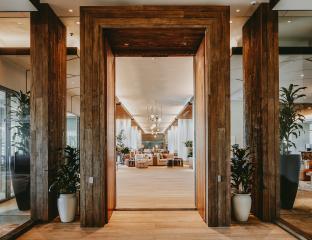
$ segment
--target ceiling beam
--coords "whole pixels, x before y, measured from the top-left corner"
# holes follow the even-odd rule
[[[16,48],[8,47],[1,47],[0,50],[0,55],[16,55],[25,56],[30,55],[30,48],[24,47],[14,47]],[[76,47],[67,47],[67,55],[78,55],[78,48]]]
[[[312,47],[279,47],[279,54],[282,55],[307,55],[312,54]],[[232,47],[232,55],[242,55],[243,51],[243,48],[241,47]]]

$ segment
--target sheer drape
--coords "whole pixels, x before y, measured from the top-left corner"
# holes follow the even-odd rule
[[[137,126],[132,126],[131,129],[131,137],[130,146],[132,150],[136,150],[140,148],[141,148],[142,142],[141,130],[139,130]]]
[[[168,131],[168,149],[170,153],[177,153],[178,151],[178,127],[176,126],[172,126]]]
[[[185,161],[187,158],[187,147],[185,146],[185,142],[191,140],[189,141],[193,141],[194,138],[193,121],[192,119],[178,119],[178,155],[179,157],[184,159]]]

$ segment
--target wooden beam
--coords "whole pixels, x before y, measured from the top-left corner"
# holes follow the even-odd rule
[[[255,180],[252,192],[253,204],[253,211],[255,215],[264,221],[274,221],[279,214],[279,75],[278,30],[278,13],[271,10],[269,3],[262,3],[246,23],[243,28],[243,58],[244,80],[245,116],[245,134],[246,144],[251,148],[256,166]]]
[[[61,155],[58,154],[59,150],[65,147],[66,94],[66,28],[50,7],[48,4],[40,4],[38,12],[31,12],[31,36],[31,47],[30,51],[31,61],[32,80],[31,93],[31,216],[33,220],[49,221],[57,215],[56,200],[56,194],[49,192],[49,187],[58,167],[62,160]]]
[[[279,55],[311,55],[312,53],[312,47],[279,47]],[[241,47],[232,47],[232,55],[242,55],[243,53],[243,48]]]
[[[14,48],[10,47],[0,47],[0,55],[27,55],[25,56],[30,55],[30,48],[24,47],[18,47]],[[78,55],[78,48],[76,47],[67,47],[66,52],[67,50],[67,55]]]

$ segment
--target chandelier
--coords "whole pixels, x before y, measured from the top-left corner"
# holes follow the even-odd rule
[[[151,124],[150,130],[151,128],[152,133],[156,139],[157,134],[161,133],[160,132],[160,123],[162,120],[162,105],[157,103],[155,100],[155,103],[152,105],[148,105],[147,108],[147,117]]]

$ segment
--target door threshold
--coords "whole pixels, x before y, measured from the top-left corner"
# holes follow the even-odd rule
[[[194,208],[116,208],[115,211],[195,211],[198,209]]]

